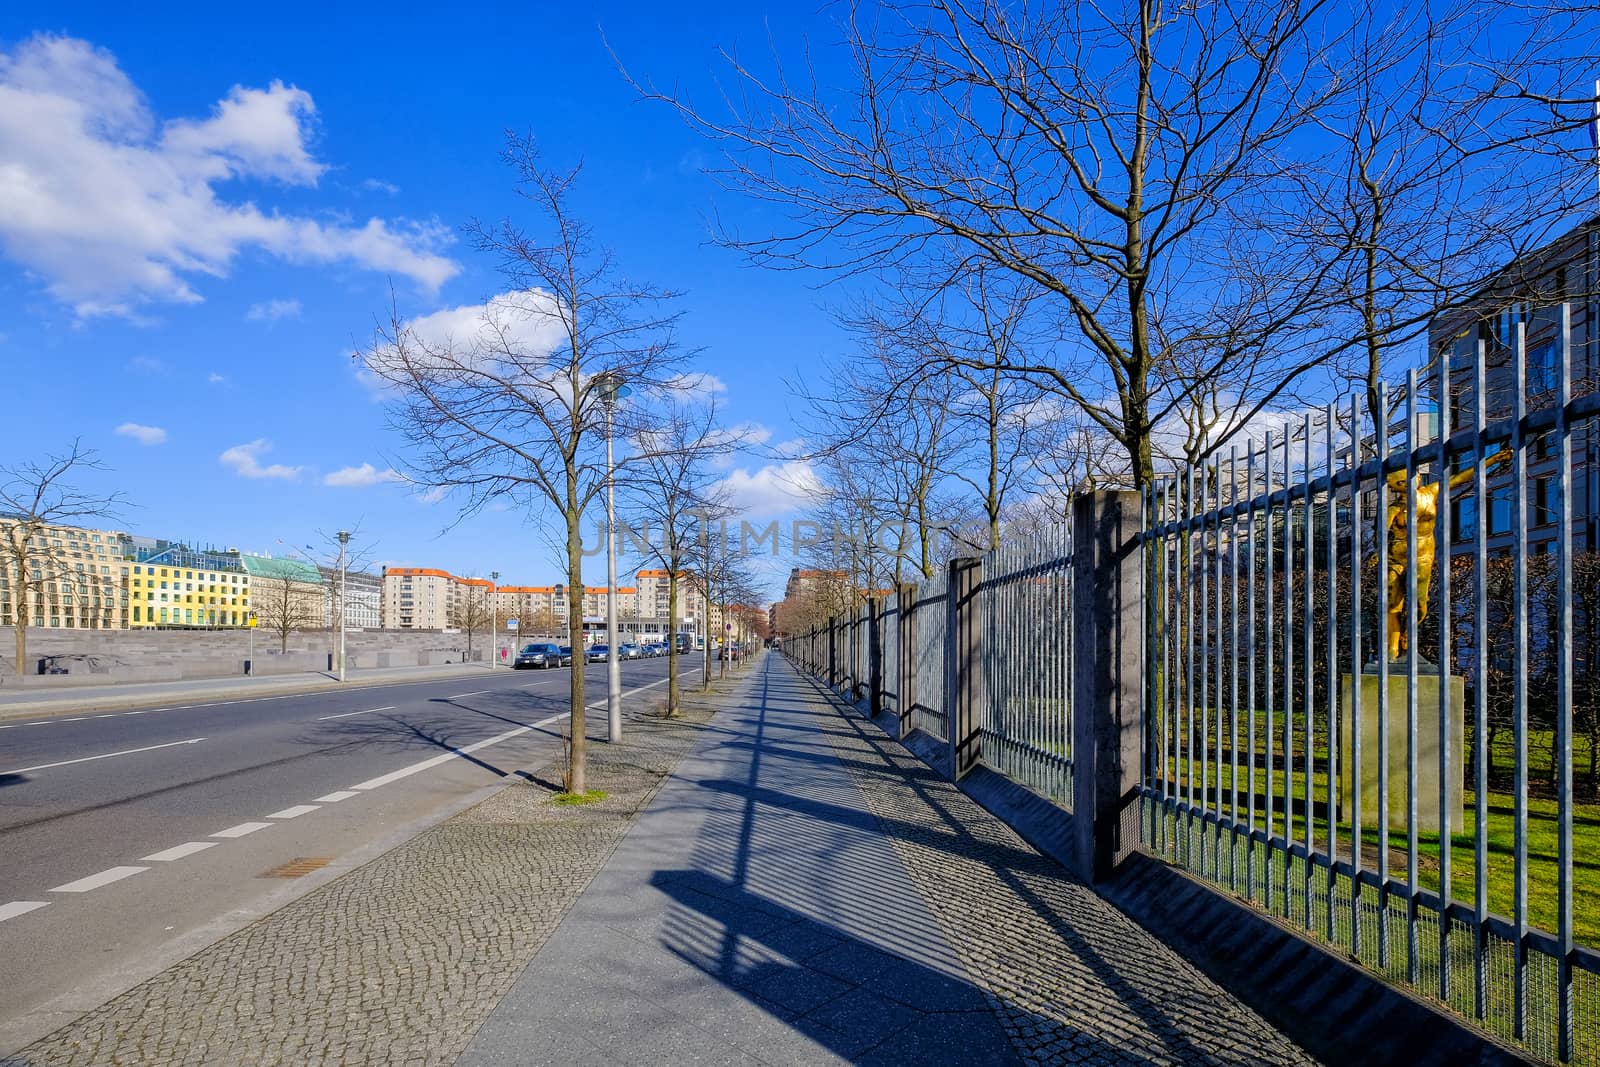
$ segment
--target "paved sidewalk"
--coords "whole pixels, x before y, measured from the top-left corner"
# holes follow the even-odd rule
[[[691,697],[680,721],[632,713],[623,745],[591,744],[591,786],[610,792],[602,803],[568,808],[549,803],[550,767],[210,947],[0,1064],[842,1064],[1299,1064],[1311,1061],[1281,1035],[866,722],[841,708],[777,655],[767,655],[721,696]]]
[[[845,714],[784,661],[773,655],[748,698],[722,712],[477,1035],[462,1064],[661,1064],[1308,1063],[1310,1058],[1210,981],[857,716]]]

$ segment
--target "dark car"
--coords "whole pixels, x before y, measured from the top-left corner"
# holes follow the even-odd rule
[[[609,649],[607,645],[597,644],[589,647],[586,654],[586,661],[590,663],[600,662],[604,662],[608,660]]]
[[[544,643],[531,643],[526,645],[518,652],[513,664],[514,669],[535,668],[544,669],[561,665],[562,661],[560,648],[556,644]]]
[[[571,646],[562,645],[559,650],[561,657],[561,666],[571,666],[573,662],[573,650]]]

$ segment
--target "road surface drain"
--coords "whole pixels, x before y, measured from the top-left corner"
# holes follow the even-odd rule
[[[296,878],[304,876],[322,868],[331,862],[331,858],[303,857],[296,857],[281,865],[262,873],[257,877],[266,878]]]

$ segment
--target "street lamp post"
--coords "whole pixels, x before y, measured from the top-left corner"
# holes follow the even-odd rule
[[[608,656],[607,661],[608,683],[608,742],[620,742],[622,733],[619,649],[616,605],[617,591],[614,483],[613,427],[615,406],[618,400],[628,395],[629,391],[620,381],[620,376],[612,372],[605,372],[597,377],[606,417],[606,462],[607,564],[608,568],[607,601]]]
[[[491,637],[492,645],[489,666],[491,670],[495,669],[499,654],[498,637],[497,602],[497,584],[500,572],[491,570],[491,587],[489,595],[491,606]]]
[[[347,559],[347,546],[352,536],[349,531],[338,531],[337,536],[340,547],[340,584],[338,609],[339,623],[339,648],[338,681],[344,682],[346,677]]]

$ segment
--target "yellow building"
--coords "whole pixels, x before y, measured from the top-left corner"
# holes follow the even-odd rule
[[[173,545],[152,551],[138,550],[121,565],[127,604],[127,627],[132,629],[169,627],[232,628],[248,626],[250,607],[250,578],[237,552],[196,551]]]

